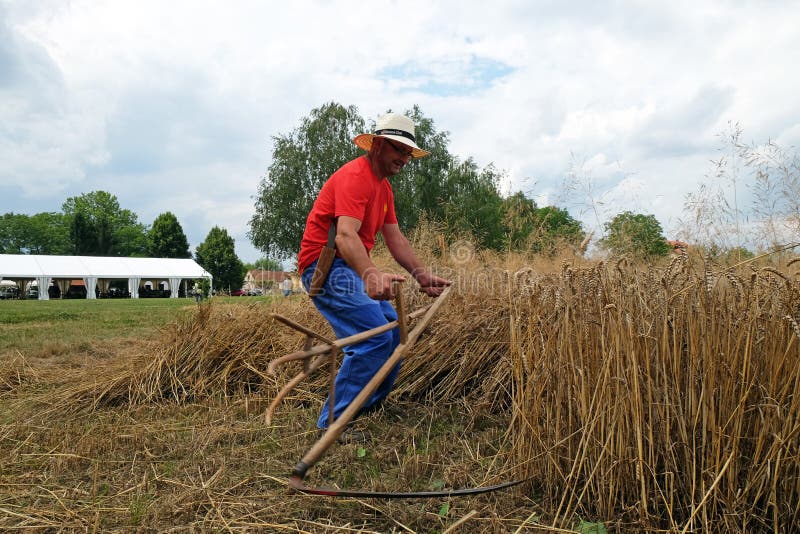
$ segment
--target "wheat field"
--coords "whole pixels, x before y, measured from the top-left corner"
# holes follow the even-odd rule
[[[209,495],[201,523],[190,512],[170,520],[191,529],[326,532],[444,531],[457,523],[463,532],[792,532],[800,522],[800,313],[800,261],[769,256],[734,266],[720,266],[701,256],[678,256],[646,266],[622,259],[594,261],[568,255],[554,260],[449,248],[442,245],[425,248],[426,258],[454,281],[453,294],[405,361],[391,400],[399,407],[369,423],[388,437],[370,453],[382,459],[358,476],[342,468],[354,460],[337,451],[318,467],[315,482],[385,489],[446,473],[445,485],[459,486],[525,478],[525,483],[504,495],[451,503],[430,513],[399,503],[355,502],[348,507],[284,494],[278,487],[259,496],[277,503],[266,508],[252,505],[246,491],[254,475],[231,469],[224,478],[222,493],[205,492],[201,483],[182,482],[199,502]],[[260,474],[268,480],[285,478],[292,461],[310,445],[315,413],[326,392],[328,378],[324,369],[297,388],[278,408],[273,428],[264,425],[264,408],[298,368],[287,364],[274,377],[265,372],[270,360],[303,347],[303,337],[268,318],[274,310],[329,337],[331,331],[304,296],[275,303],[204,304],[170,324],[154,339],[127,347],[123,357],[110,356],[87,367],[59,370],[57,383],[42,389],[49,376],[21,353],[3,358],[0,376],[4,413],[17,408],[27,420],[4,423],[4,449],[20,462],[24,432],[69,421],[73,435],[95,418],[140,418],[149,429],[174,408],[210,424],[200,407],[237,407],[213,428],[223,434],[227,425],[249,435],[247,442],[207,451],[221,464],[234,465],[225,455],[251,457],[254,446],[287,468]],[[94,508],[70,505],[70,478],[59,482],[65,496],[54,500],[44,490],[37,506],[33,489],[22,497],[11,489],[22,480],[22,467],[11,463],[4,470],[3,526],[35,526],[37,517],[66,517],[75,530],[91,530],[94,523],[124,530],[131,520],[118,521]],[[163,509],[177,503],[175,495],[160,502],[156,491],[143,506],[137,524],[160,531],[166,526]],[[78,451],[60,441],[49,449],[62,454],[52,477],[65,476]],[[457,428],[457,439],[443,438],[434,455],[419,446],[422,426],[428,442]],[[427,301],[409,283],[405,293],[411,310]],[[422,410],[434,419],[409,427],[408,415]],[[51,502],[50,516],[32,513],[43,501]],[[396,469],[391,476],[374,470],[393,461]],[[353,508],[360,510],[361,523],[352,521]],[[193,447],[212,447],[219,437]],[[383,519],[362,519],[369,510]]]

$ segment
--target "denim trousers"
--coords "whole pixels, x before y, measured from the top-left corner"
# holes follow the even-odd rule
[[[390,302],[371,299],[366,293],[362,279],[343,259],[336,257],[320,294],[312,299],[317,309],[330,323],[337,338],[345,338],[388,323],[397,320],[397,314]],[[344,359],[335,379],[334,390],[334,419],[339,417],[393,353],[399,342],[399,328],[376,335],[363,342],[343,347]],[[360,410],[365,410],[381,402],[390,392],[400,368],[399,362]],[[326,399],[317,423],[318,428],[326,428],[328,424],[329,401]],[[303,271],[301,279],[307,291],[316,265],[315,261]]]

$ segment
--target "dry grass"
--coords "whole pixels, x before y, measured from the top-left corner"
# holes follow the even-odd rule
[[[557,280],[535,281],[529,297],[512,300],[515,339],[511,344],[514,363],[515,453],[526,474],[535,478],[554,504],[552,525],[570,524],[574,513],[618,518],[620,525],[642,525],[671,532],[790,532],[800,521],[800,399],[797,394],[800,378],[800,340],[791,321],[800,308],[800,286],[797,279],[772,268],[739,272],[720,272],[698,258],[662,269],[632,269],[610,264],[580,269],[566,267]]]
[[[308,482],[380,490],[470,486],[521,477],[531,480],[518,490],[460,500],[391,502],[303,497],[284,493],[286,474],[313,442],[313,423],[328,384],[323,372],[298,388],[278,409],[273,426],[263,424],[265,406],[297,368],[288,364],[275,378],[264,374],[269,360],[301,347],[302,337],[266,318],[272,308],[265,303],[204,305],[145,343],[133,343],[114,358],[91,343],[79,364],[64,370],[57,379],[22,354],[0,365],[1,449],[7,459],[0,474],[0,526],[80,530],[253,530],[283,532],[441,532],[458,523],[461,532],[563,532],[578,528],[581,520],[602,521],[610,532],[789,532],[800,520],[800,363],[800,289],[796,261],[775,267],[723,269],[696,257],[678,258],[654,267],[569,259],[552,263],[511,255],[463,254],[430,247],[429,259],[456,282],[455,292],[406,360],[389,408],[369,415],[364,424],[384,438],[360,451],[356,446],[336,446],[310,473]],[[328,336],[330,332],[306,298],[280,302],[279,312]],[[407,287],[411,309],[426,300]]]

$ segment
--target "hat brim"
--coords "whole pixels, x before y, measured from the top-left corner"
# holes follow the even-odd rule
[[[400,136],[388,135],[383,135],[377,136],[374,134],[364,133],[366,134],[361,134],[354,138],[353,141],[358,147],[368,152],[371,148],[374,137],[381,137],[396,141],[410,147],[412,150],[411,157],[417,159],[422,158],[430,155],[431,153],[418,147],[417,145],[408,139]]]

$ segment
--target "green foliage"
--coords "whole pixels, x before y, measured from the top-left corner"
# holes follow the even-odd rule
[[[77,255],[85,255],[95,253],[99,245],[94,226],[89,219],[88,215],[80,210],[72,215],[70,222],[70,237],[73,247],[73,253]]]
[[[481,172],[472,158],[462,163],[455,161],[445,176],[445,188],[447,195],[443,203],[443,219],[447,231],[452,235],[471,234],[478,245],[488,248],[502,249],[505,232],[502,219],[502,199],[498,190],[499,174],[491,165]]]
[[[537,205],[533,200],[528,198],[520,191],[504,199],[502,207],[503,213],[503,222],[506,232],[506,244],[509,249],[518,250],[527,248],[529,238],[533,233],[536,226],[536,219]]]
[[[391,178],[392,187],[395,197],[395,206],[399,224],[404,231],[416,227],[423,213],[428,220],[444,221],[445,217],[445,203],[451,199],[451,192],[448,188],[447,177],[449,170],[457,164],[448,151],[449,133],[436,131],[433,120],[424,116],[417,105],[405,114],[414,121],[416,143],[432,154],[422,159],[411,159],[401,173]],[[374,130],[375,125],[371,124],[369,131]]]
[[[329,176],[345,163],[358,155],[358,149],[351,139],[364,131],[364,124],[355,107],[346,108],[336,103],[329,103],[312,111],[309,117],[303,119],[299,128],[287,135],[274,136],[273,158],[266,177],[260,183],[255,205],[255,212],[250,221],[248,236],[254,245],[270,257],[284,259],[297,252],[305,225],[305,220],[320,189]]]
[[[62,213],[48,212],[43,212],[31,216],[29,220],[31,224],[27,249],[30,254],[55,255],[61,255],[68,254],[70,249],[69,236],[69,226],[66,218]]]
[[[545,206],[536,210],[536,217],[535,240],[532,246],[533,252],[544,252],[552,255],[562,246],[566,245],[577,247],[585,236],[580,222],[571,217],[566,210],[552,206]]]
[[[63,212],[68,221],[73,254],[81,255],[112,256],[143,256],[146,252],[146,228],[138,222],[136,215],[129,210],[121,208],[116,197],[104,191],[95,191],[76,197],[69,197],[62,207]]]
[[[582,520],[576,527],[577,532],[581,534],[607,534],[607,530],[603,522],[590,522]]]
[[[244,280],[244,266],[240,259],[236,256],[234,248],[234,239],[230,237],[226,230],[216,226],[211,229],[204,242],[197,246],[195,254],[196,262],[213,275],[213,287],[217,290],[241,287]]]
[[[533,200],[527,198],[521,191],[503,200],[502,214],[505,231],[505,243],[507,248],[513,250],[527,250],[538,253],[555,254],[561,246],[567,245],[577,247],[585,236],[581,223],[570,216],[566,210],[550,206],[539,208]]]
[[[197,282],[202,296],[208,296],[211,291],[210,281],[206,278],[202,278]]]
[[[245,264],[245,272],[250,270],[257,269],[269,271],[282,271],[283,267],[280,263],[270,258],[266,257],[262,257],[254,262],[253,264]]]
[[[647,258],[667,255],[671,250],[663,235],[661,225],[653,215],[635,214],[629,211],[624,211],[605,224],[606,236],[599,242],[615,255],[629,255],[641,258]]]
[[[149,257],[166,258],[191,258],[188,241],[179,222],[174,214],[170,212],[166,212],[157,216],[150,230],[147,235],[148,253]]]
[[[0,216],[0,253],[11,254],[69,254],[71,250],[68,225],[64,216],[58,213],[41,213],[30,216],[23,214],[6,213]]]
[[[28,225],[28,215],[9,213],[5,213],[0,219],[0,252],[7,254],[22,254],[27,241]]]
[[[732,266],[744,261],[750,260],[755,257],[755,253],[744,247],[723,248],[715,244],[697,247],[695,250],[700,253],[703,257],[707,257],[720,264],[726,266]]]

